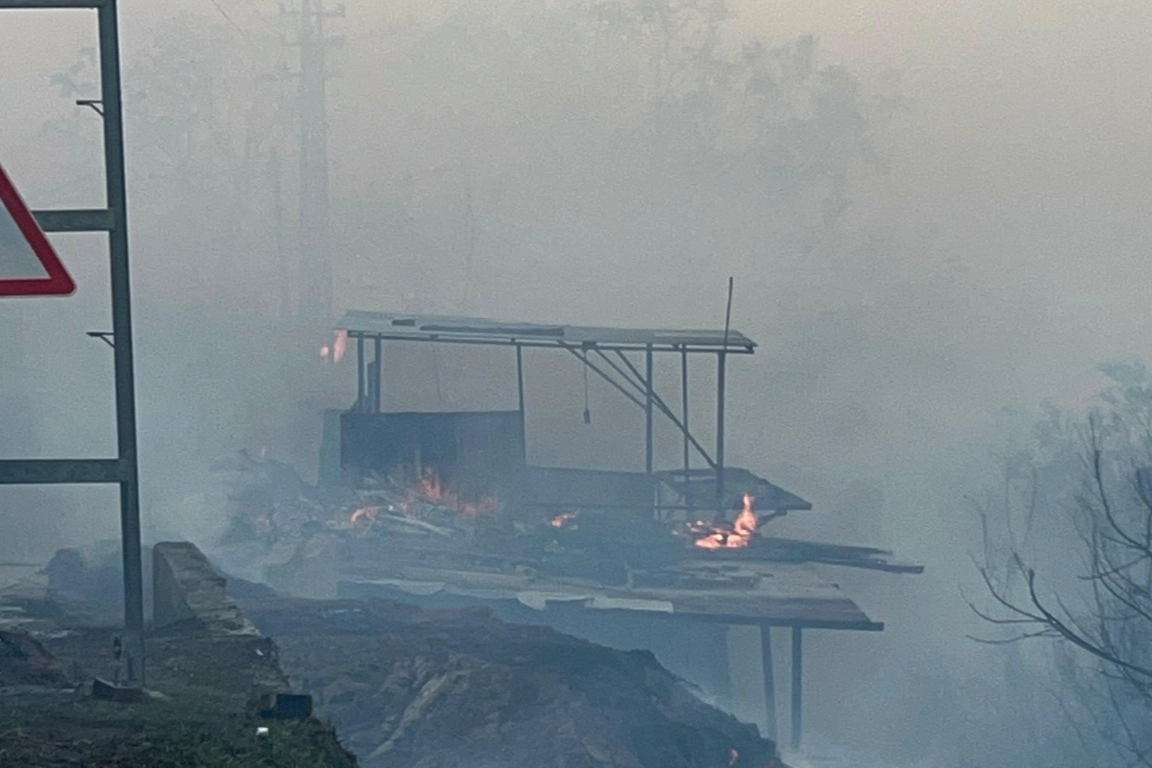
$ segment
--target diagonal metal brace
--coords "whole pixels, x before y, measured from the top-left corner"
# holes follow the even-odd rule
[[[566,350],[619,392],[631,402],[639,407],[644,408],[646,403],[627,389],[608,373],[595,364],[588,356],[586,352],[570,344],[558,342],[559,346]],[[700,444],[685,428],[682,422],[668,407],[662,399],[653,390],[653,403],[687,438],[692,445],[711,468],[716,469],[717,463]],[[627,376],[622,374],[626,381],[636,387],[636,383]],[[613,365],[614,370],[620,371],[617,366]],[[604,358],[611,364],[611,360]]]
[[[89,331],[85,333],[89,337],[99,339],[111,348],[115,350],[114,333],[110,331]]]

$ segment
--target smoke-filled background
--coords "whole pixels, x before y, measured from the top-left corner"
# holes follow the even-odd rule
[[[1099,388],[1098,363],[1147,355],[1152,145],[1152,71],[1147,54],[1152,7],[1124,0],[793,1],[681,0],[618,3],[436,0],[414,4],[355,0],[329,30],[347,39],[327,56],[334,313],[349,308],[484,315],[533,321],[679,327],[722,326],[727,276],[735,276],[733,325],[761,343],[757,356],[731,363],[728,457],[815,502],[816,512],[780,525],[788,533],[887,546],[929,567],[923,578],[834,576],[889,628],[881,635],[813,634],[808,672],[812,740],[893,765],[976,766],[1106,764],[1077,739],[1043,649],[978,646],[966,637],[984,629],[963,600],[981,588],[969,555],[980,543],[966,498],[998,483],[996,453],[1042,400],[1076,408]],[[332,321],[295,312],[307,276],[298,250],[296,51],[281,39],[291,24],[264,0],[122,3],[123,50],[145,537],[214,537],[226,522],[208,468],[214,458],[240,448],[283,458],[314,476],[323,408],[347,407],[353,395],[348,361],[335,367],[319,359]],[[74,298],[0,303],[0,451],[6,456],[110,456],[114,449],[111,351],[83,332],[110,328],[106,248],[97,235],[53,236],[80,288]],[[73,102],[98,95],[94,20],[84,13],[5,12],[0,21],[0,158],[33,207],[96,207],[103,203],[99,116]],[[531,460],[633,468],[642,465],[641,416],[596,381],[589,383],[593,426],[582,424],[583,388],[575,361],[528,354]],[[43,558],[57,547],[117,534],[115,494],[101,490],[9,489],[0,494],[0,559]],[[504,354],[388,350],[389,404],[441,408],[511,406],[515,382]],[[692,419],[711,440],[710,368],[692,371],[702,408]],[[659,431],[661,464],[678,463],[680,444],[671,430]]]

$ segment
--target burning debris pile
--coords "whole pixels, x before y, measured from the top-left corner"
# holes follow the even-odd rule
[[[330,720],[365,768],[481,768],[514,765],[589,768],[763,768],[776,765],[774,744],[759,737],[755,729],[699,701],[648,653],[614,651],[543,628],[502,624],[484,610],[428,611],[384,601],[312,601],[279,598],[240,602],[262,631],[276,638],[282,665],[305,692],[313,693],[319,711]]]
[[[498,511],[501,505],[495,498],[467,501],[446,486],[434,470],[424,468],[415,484],[403,485],[391,477],[366,477],[361,489],[321,488],[305,483],[290,465],[274,460],[257,460],[242,450],[232,460],[217,463],[215,469],[225,475],[231,503],[231,526],[224,541],[260,540],[269,543],[321,531],[344,532],[359,536],[394,531],[427,535],[450,536],[469,521]]]
[[[711,550],[728,548],[735,549],[747,547],[757,530],[759,523],[758,518],[753,506],[754,498],[750,493],[745,492],[742,496],[742,508],[734,521],[730,524],[710,524],[700,521],[689,524],[687,529],[694,535],[694,545],[701,548]]]
[[[518,509],[507,509],[496,497],[465,498],[430,467],[407,472],[407,476],[371,475],[361,478],[360,489],[315,487],[305,482],[288,464],[241,455],[219,466],[230,486],[231,528],[215,554],[228,571],[254,581],[268,581],[292,593],[328,597],[333,593],[313,590],[316,584],[335,582],[333,569],[356,568],[364,575],[410,565],[454,571],[464,568],[582,580],[616,588],[640,583],[691,588],[698,581],[679,572],[685,563],[702,558],[722,562],[747,559],[824,563],[899,571],[917,568],[887,563],[884,550],[793,541],[765,536],[763,525],[779,513],[758,514],[752,493],[737,494],[731,514],[712,520],[656,521],[651,514],[578,508],[532,516]],[[712,589],[720,582],[708,578],[701,583]]]

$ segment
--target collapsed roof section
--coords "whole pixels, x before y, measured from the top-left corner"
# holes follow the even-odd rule
[[[757,508],[780,513],[812,510],[812,504],[746,469],[726,466],[722,471],[722,482],[719,487],[729,490],[721,501],[722,508],[740,509],[741,505],[741,495],[746,492],[755,498]],[[705,508],[715,504],[719,492],[716,471],[703,469],[692,469],[686,472],[682,470],[657,471],[654,476],[675,490],[687,504],[700,508]]]

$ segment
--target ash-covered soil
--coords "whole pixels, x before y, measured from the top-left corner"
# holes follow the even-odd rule
[[[648,652],[620,652],[567,636],[548,628],[503,624],[485,610],[430,611],[386,601],[319,601],[274,597],[239,599],[246,613],[279,647],[281,664],[300,690],[314,694],[319,713],[330,721],[364,768],[505,768],[512,766],[576,768],[761,768],[776,765],[774,745],[750,726],[700,701]]]
[[[7,645],[24,649],[0,663],[3,680],[25,684],[0,689],[0,768],[68,766],[79,768],[173,768],[210,765],[214,768],[356,768],[354,758],[342,749],[330,727],[316,720],[266,721],[257,718],[249,705],[252,689],[266,687],[280,677],[270,641],[263,637],[245,641],[210,638],[198,632],[177,632],[147,640],[149,694],[139,704],[95,700],[90,694],[93,677],[113,679],[117,665],[112,652],[116,630],[95,628],[69,630],[56,626],[36,640],[26,633],[4,632]],[[269,727],[268,734],[257,734],[257,726]]]

